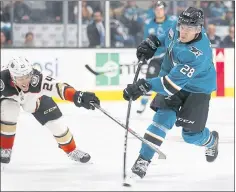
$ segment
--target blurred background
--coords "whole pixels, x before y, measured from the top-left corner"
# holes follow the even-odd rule
[[[30,48],[37,47],[70,47],[93,48],[135,48],[141,41],[144,37],[144,27],[148,21],[155,16],[153,6],[156,1],[86,1],[88,0],[78,1],[25,1],[21,0],[17,1],[11,1],[5,0],[1,2],[1,48],[26,47]],[[234,25],[235,1],[166,1],[166,14],[175,18],[188,6],[192,6],[200,7],[204,10],[205,18],[205,27],[214,48],[230,48],[234,47]]]

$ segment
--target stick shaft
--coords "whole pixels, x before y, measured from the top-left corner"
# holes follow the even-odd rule
[[[152,143],[145,139],[133,130],[130,128],[128,128],[128,132],[129,132],[138,139],[147,145],[151,148],[156,152],[159,154],[159,158],[162,159],[166,159],[166,155],[157,147]],[[126,127],[122,122],[111,115],[105,110],[98,105],[96,104],[94,104],[95,107],[108,117],[118,124],[125,129],[126,129]]]

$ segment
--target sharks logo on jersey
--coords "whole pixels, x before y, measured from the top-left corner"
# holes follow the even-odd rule
[[[191,52],[197,57],[201,55],[203,55],[203,54],[200,50],[193,46],[191,46],[190,49]]]

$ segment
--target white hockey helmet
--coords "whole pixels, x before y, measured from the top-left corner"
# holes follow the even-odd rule
[[[8,67],[8,68],[13,79],[14,81],[16,77],[20,77],[28,75],[32,75],[33,73],[33,67],[32,65],[26,58],[22,57],[15,57],[9,62]]]

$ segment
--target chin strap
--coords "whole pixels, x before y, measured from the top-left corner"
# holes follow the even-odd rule
[[[197,39],[200,33],[197,33],[195,36],[194,40]]]

